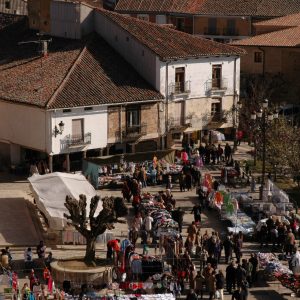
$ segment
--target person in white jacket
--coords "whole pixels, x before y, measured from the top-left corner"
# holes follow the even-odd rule
[[[292,271],[294,275],[300,275],[300,253],[298,249],[295,254],[292,256],[290,264]]]

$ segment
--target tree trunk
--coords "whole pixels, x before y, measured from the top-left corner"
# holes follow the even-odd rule
[[[95,250],[96,244],[96,237],[86,237],[86,252],[84,260],[88,263],[91,263],[95,261],[95,254],[96,248]]]

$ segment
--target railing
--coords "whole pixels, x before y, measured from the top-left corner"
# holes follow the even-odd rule
[[[214,78],[216,79],[211,79],[206,82],[206,89],[207,91],[216,90],[227,90],[228,83],[226,78]]]
[[[208,27],[204,27],[204,34],[207,35],[220,35],[221,30],[218,28],[211,27],[213,28]]]
[[[122,131],[122,137],[124,138],[128,137],[129,138],[134,137],[138,137],[146,134],[147,132],[147,127],[145,123],[133,126],[128,126],[127,125],[126,130]]]
[[[65,140],[65,144],[67,147],[74,146],[80,146],[84,145],[91,144],[91,133],[87,133],[83,135],[70,135],[66,136]]]
[[[189,127],[190,125],[191,127],[191,117],[177,117],[179,118],[173,117],[169,117],[168,123],[169,125],[169,129],[172,130],[176,130]]]
[[[238,29],[234,28],[224,28],[223,31],[223,35],[226,36],[238,36],[239,34],[239,33]]]
[[[120,141],[123,140],[123,141],[134,140],[138,139],[144,135],[148,134],[147,133],[147,124],[143,123],[143,124],[132,126],[127,126],[125,130],[119,131],[121,130],[117,130],[115,133],[115,136],[116,140]]]
[[[238,36],[239,34],[239,33],[238,29],[234,28],[214,28],[204,27],[204,35],[221,36]]]
[[[223,113],[225,112],[211,112],[210,121],[212,123],[221,122],[225,123],[227,122],[227,118],[225,114]]]
[[[175,94],[190,93],[190,81],[187,81],[183,82],[176,82],[169,85],[169,88],[170,94]]]

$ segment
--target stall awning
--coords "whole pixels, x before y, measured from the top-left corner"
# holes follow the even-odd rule
[[[90,158],[86,158],[85,161],[93,163],[99,165],[106,165],[119,164],[121,160],[128,162],[130,162],[141,163],[146,161],[150,161],[153,159],[154,155],[156,156],[158,160],[163,160],[162,159],[171,164],[175,163],[174,162],[175,156],[175,150],[171,149],[172,150],[165,150],[153,151],[143,152],[120,154],[108,156],[96,157]]]

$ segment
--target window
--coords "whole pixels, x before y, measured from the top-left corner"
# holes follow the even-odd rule
[[[211,103],[211,112],[212,120],[215,121],[219,121],[221,117],[221,101],[216,99],[215,98],[213,103]]]
[[[254,62],[257,63],[262,63],[263,59],[263,53],[261,52],[254,52]]]
[[[145,21],[149,21],[149,15],[145,14],[139,14],[138,13],[137,18]]]
[[[212,68],[212,88],[221,88],[221,84],[222,70],[222,65],[213,65]]]
[[[179,93],[184,92],[184,88],[185,88],[184,84],[185,80],[185,69],[184,67],[180,67],[175,69],[175,93]]]
[[[166,16],[164,15],[156,15],[156,23],[159,24],[166,24],[167,23],[166,18]]]
[[[77,140],[83,140],[84,134],[84,119],[73,119],[72,122],[72,136]]]
[[[6,0],[5,3],[5,9],[11,9],[11,4],[10,0]]]
[[[63,113],[70,113],[71,111],[71,109],[63,109]]]
[[[207,32],[204,33],[211,35],[216,35],[217,33],[217,19],[215,18],[209,18],[208,21],[208,28]]]
[[[226,35],[230,35],[228,36],[235,35],[236,35],[236,24],[235,19],[228,19],[227,22],[227,30],[223,33]]]
[[[140,125],[140,108],[138,107],[131,107],[127,109],[126,114],[126,121],[127,127],[131,128],[134,127],[139,127]]]
[[[93,107],[84,107],[84,111],[92,111],[93,109]]]
[[[183,18],[176,18],[176,26],[177,30],[182,31],[184,32],[185,26],[185,19]]]

